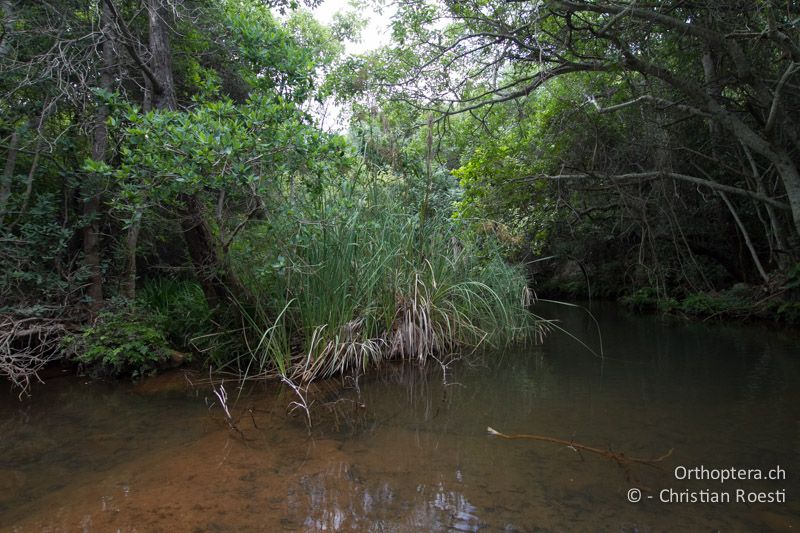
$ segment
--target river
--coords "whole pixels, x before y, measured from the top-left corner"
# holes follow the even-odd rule
[[[602,360],[565,333],[552,332],[541,345],[483,354],[441,368],[392,365],[357,381],[317,383],[304,395],[311,415],[311,427],[294,391],[271,384],[249,384],[239,393],[234,382],[179,371],[136,384],[91,382],[70,376],[51,378],[21,402],[14,391],[0,393],[0,529],[11,531],[339,531],[715,531],[800,530],[800,347],[797,334],[756,326],[691,323],[627,314],[611,303],[592,306],[602,334],[605,356]],[[560,318],[559,325],[599,352],[598,332],[592,319],[581,309],[540,305],[537,313]],[[619,464],[610,458],[552,442],[488,437],[486,426],[508,433],[551,437],[629,457],[655,458],[672,449],[671,455],[657,464]],[[225,387],[235,428],[231,427],[212,388]]]

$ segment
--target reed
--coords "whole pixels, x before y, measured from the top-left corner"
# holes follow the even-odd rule
[[[294,228],[290,246],[282,248],[283,265],[281,275],[260,287],[260,300],[280,304],[278,319],[270,324],[251,324],[260,331],[260,340],[248,353],[248,373],[276,367],[284,376],[305,381],[336,374],[359,373],[389,357],[424,362],[433,356],[439,360],[487,345],[497,347],[534,338],[541,333],[541,327],[529,311],[530,296],[522,270],[504,262],[495,249],[468,240],[451,219],[431,217],[420,228],[420,217],[378,188],[371,188],[343,209],[340,198],[331,195],[302,212],[303,223]]]

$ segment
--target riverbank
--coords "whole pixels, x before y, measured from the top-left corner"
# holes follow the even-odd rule
[[[732,323],[765,322],[791,328],[800,327],[800,269],[791,276],[783,276],[763,285],[736,284],[726,289],[714,291],[694,291],[678,287],[667,289],[644,286],[637,288],[627,288],[607,283],[593,285],[584,278],[575,276],[569,280],[557,277],[541,283],[537,290],[538,296],[550,299],[587,300],[590,294],[592,299],[616,301],[634,312],[649,314],[663,314],[691,320],[732,322]]]

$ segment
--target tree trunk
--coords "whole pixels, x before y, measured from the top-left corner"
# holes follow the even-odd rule
[[[707,43],[704,47],[701,61],[703,66],[705,83],[705,89],[707,98],[719,101],[722,95],[722,91],[717,74],[716,63],[716,58],[710,46]],[[709,138],[711,142],[710,147],[712,158],[719,160],[720,159],[719,149],[721,137],[722,137],[720,124],[714,120],[708,120]]]
[[[25,184],[25,190],[22,203],[13,222],[10,223],[8,227],[10,232],[22,220],[28,208],[33,188],[33,180],[38,166],[39,158],[40,160],[42,138],[40,133],[36,141],[34,152],[34,156],[29,169]],[[0,215],[0,223],[2,222],[2,218]]]
[[[54,108],[53,102],[46,102],[38,119],[31,118],[26,126],[36,132],[36,141],[33,153],[34,155],[25,183],[26,187],[21,206],[18,210],[16,218],[8,224],[8,231],[18,224],[27,209],[32,191],[32,181],[37,168],[41,152],[43,124]],[[19,151],[20,135],[20,128],[16,128],[12,131],[2,177],[0,175],[0,228],[4,225],[6,215],[11,214],[7,212],[8,202],[12,192],[16,166],[16,159]]]
[[[147,0],[147,7],[149,22],[149,47],[151,55],[150,68],[159,82],[158,86],[152,86],[152,104],[154,109],[165,110],[174,110],[176,106],[175,91],[172,67],[168,28],[166,22],[167,10],[164,5],[164,0]]]
[[[14,27],[14,14],[12,2],[9,0],[0,0],[0,11],[2,11],[3,19],[3,25],[2,32],[0,35],[0,60],[3,60],[10,50],[10,36]]]
[[[769,226],[771,230],[771,236],[774,240],[777,247],[777,251],[773,249],[771,245],[772,254],[780,270],[786,270],[790,265],[788,253],[789,249],[784,233],[781,221],[774,209],[770,204],[764,204],[769,222]],[[767,191],[764,183],[765,177],[759,170],[756,162],[747,146],[742,144],[745,156],[749,164],[752,176],[755,181],[758,194],[766,195]],[[767,239],[771,243],[770,239],[769,230],[767,230]]]
[[[198,280],[210,307],[215,309],[224,302],[234,300],[253,301],[248,292],[230,269],[220,251],[219,241],[212,231],[207,221],[202,200],[196,193],[179,195],[181,224],[186,245]],[[150,83],[152,105],[155,110],[174,110],[177,106],[172,68],[168,28],[166,22],[167,10],[164,6],[164,0],[147,0],[149,27],[150,68],[157,82]]]
[[[90,311],[94,314],[103,307],[103,280],[101,266],[100,235],[102,185],[100,176],[90,174],[82,184],[84,202],[83,215],[86,221],[86,225],[83,230],[83,241],[84,263],[89,272],[89,285],[87,291],[90,301]],[[111,32],[112,16],[109,7],[104,2],[99,1],[102,14],[101,26],[103,35],[101,48],[102,62],[100,69],[99,86],[110,93],[113,83],[111,72],[114,60],[113,44],[111,40]],[[92,143],[92,159],[96,161],[105,161],[108,142],[108,130],[106,122],[109,112],[107,105],[103,104],[98,107],[96,115]]]
[[[224,302],[236,299],[250,299],[246,290],[221,256],[217,240],[207,222],[202,204],[196,195],[185,194],[180,197],[182,203],[181,212],[181,224],[187,246],[196,274],[210,308],[215,308]]]
[[[782,154],[778,160],[774,161],[776,169],[781,177],[784,187],[787,193],[787,199],[790,204],[796,235],[800,235],[800,174],[796,166],[788,155]]]
[[[4,226],[4,220],[7,213],[8,200],[10,198],[16,163],[16,159],[18,151],[19,135],[18,129],[15,128],[11,135],[5,164],[2,176],[0,176],[0,227]]]
[[[168,13],[163,0],[147,0],[146,4],[149,26],[149,41],[150,61],[148,66],[129,43],[128,48],[129,52],[145,74],[145,89],[143,103],[144,112],[148,112],[152,109],[171,111],[176,109],[175,91],[171,59],[168,28],[166,20]],[[142,213],[141,208],[136,206],[126,237],[125,249],[126,263],[126,271],[123,283],[123,292],[129,300],[135,298],[137,273],[136,260]],[[132,38],[130,31],[115,11],[116,19],[125,37]],[[109,10],[113,8],[112,0],[105,0],[104,9]]]
[[[792,215],[796,235],[800,235],[800,172],[791,157],[781,148],[768,141],[738,118],[724,108],[713,98],[708,98],[707,101],[710,112],[719,123],[740,141],[744,145],[763,156],[774,165],[787,193],[787,199]]]
[[[137,207],[134,212],[126,236],[126,270],[125,279],[123,283],[123,292],[126,298],[133,300],[136,295],[136,284],[137,270],[136,259],[138,243],[138,239],[141,227],[142,209]]]

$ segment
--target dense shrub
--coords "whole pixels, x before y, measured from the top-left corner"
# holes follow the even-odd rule
[[[129,375],[134,378],[155,372],[170,359],[171,351],[163,330],[163,322],[159,316],[148,313],[130,302],[122,300],[117,300],[110,303],[91,326],[86,328],[82,334],[68,337],[64,341],[65,349],[70,353],[93,374],[118,376]]]

